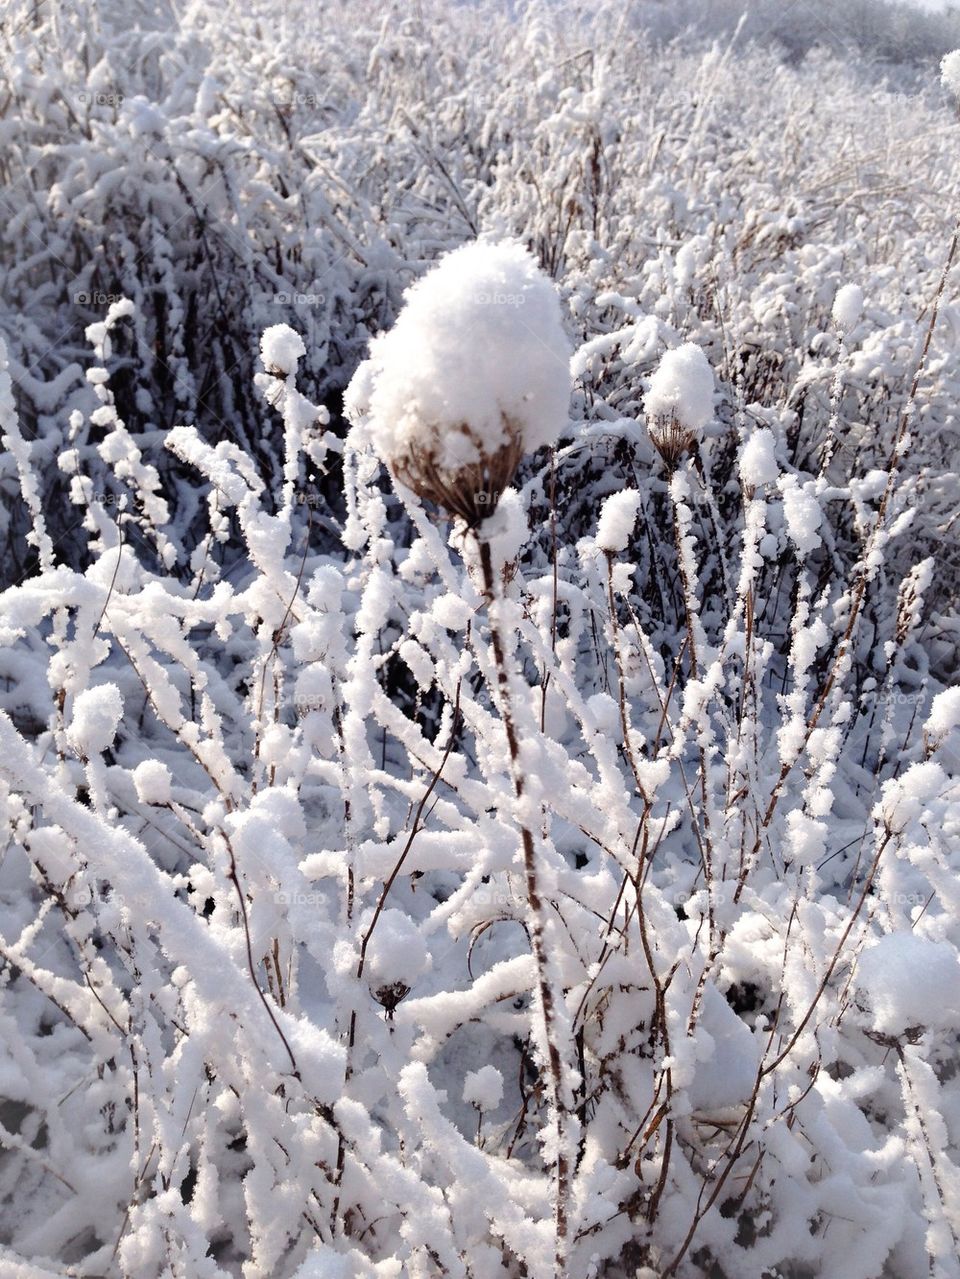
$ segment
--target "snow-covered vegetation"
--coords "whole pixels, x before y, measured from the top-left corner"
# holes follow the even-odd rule
[[[959,1279],[960,1270],[960,586],[958,420],[959,18],[870,1],[732,4],[389,4],[9,2],[2,16],[0,395],[0,819],[0,1279],[427,1279],[691,1279]]]

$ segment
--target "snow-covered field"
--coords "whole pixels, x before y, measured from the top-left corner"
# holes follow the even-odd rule
[[[0,18],[0,490],[0,1279],[692,1279],[960,1279],[960,250],[960,53],[960,17],[865,0],[688,4],[200,0],[8,0]]]

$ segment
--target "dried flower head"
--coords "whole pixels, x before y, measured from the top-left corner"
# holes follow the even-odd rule
[[[444,256],[436,266],[406,292],[405,305],[392,330],[371,342],[370,356],[353,378],[344,401],[348,417],[368,438],[396,477],[422,498],[431,500],[474,527],[492,513],[512,478],[522,455],[555,441],[566,422],[571,382],[568,341],[563,330],[559,300],[554,286],[520,244],[474,242]]]
[[[670,471],[674,468],[681,457],[692,449],[713,414],[714,379],[712,370],[701,348],[689,342],[665,352],[650,379],[644,405],[651,440]]]

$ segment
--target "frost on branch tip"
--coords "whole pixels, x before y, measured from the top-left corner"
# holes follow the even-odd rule
[[[651,439],[667,466],[672,469],[680,458],[691,449],[713,416],[714,374],[702,350],[693,343],[688,342],[665,352],[651,378],[644,402],[644,407]]]
[[[371,341],[370,357],[358,370],[346,394],[345,407],[351,422],[367,431],[374,448],[400,481],[422,498],[434,502],[474,527],[491,514],[523,455],[555,441],[566,423],[571,386],[569,342],[564,332],[556,289],[522,245],[513,241],[496,244],[473,242],[445,255],[434,268],[405,292],[405,304],[392,330]]]

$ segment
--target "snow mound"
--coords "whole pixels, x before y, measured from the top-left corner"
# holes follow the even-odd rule
[[[960,726],[960,686],[945,689],[934,696],[925,726],[926,732],[935,737],[943,737],[954,729]]]
[[[847,284],[840,288],[835,297],[832,310],[832,317],[835,323],[841,330],[848,332],[854,328],[859,321],[862,313],[864,301],[862,289],[854,284]]]
[[[169,803],[171,798],[171,775],[166,765],[156,760],[143,760],[133,771],[133,778],[138,798],[142,804],[161,805]]]
[[[388,908],[381,913],[371,936],[366,955],[369,975],[372,983],[398,983],[411,988],[430,964],[423,936],[413,920],[402,910]]]
[[[940,63],[941,81],[943,87],[956,97],[960,99],[960,49],[949,52],[944,56]]]
[[[465,1078],[463,1092],[463,1100],[483,1111],[493,1111],[500,1105],[503,1095],[503,1079],[499,1070],[488,1064],[473,1072],[468,1072]]]

